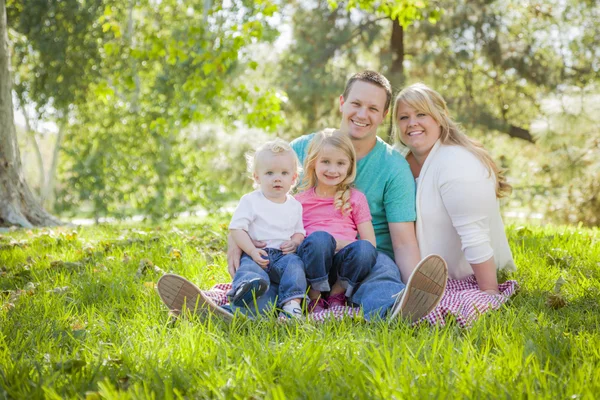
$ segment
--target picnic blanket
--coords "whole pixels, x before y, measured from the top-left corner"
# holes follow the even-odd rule
[[[481,315],[491,310],[498,310],[516,292],[518,285],[516,281],[510,280],[499,285],[500,295],[490,295],[480,291],[474,275],[461,280],[448,279],[446,290],[438,306],[429,314],[414,323],[415,324],[426,322],[432,325],[446,326],[446,317],[453,316],[459,325],[464,328],[469,326]],[[323,321],[329,319],[340,319],[348,316],[353,317],[361,314],[360,308],[348,306],[344,307],[336,306],[322,312],[310,314],[310,318],[316,321]],[[226,294],[231,288],[231,283],[221,283],[214,286],[210,290],[202,292],[220,306],[227,304],[228,300]]]

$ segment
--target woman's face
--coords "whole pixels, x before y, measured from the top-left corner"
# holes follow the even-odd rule
[[[432,148],[441,135],[441,127],[432,116],[416,110],[404,102],[400,102],[398,106],[397,121],[400,131],[402,141],[410,150],[419,162],[423,163]]]

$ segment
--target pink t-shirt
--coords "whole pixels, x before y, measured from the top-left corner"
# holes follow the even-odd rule
[[[372,220],[367,200],[364,194],[355,189],[351,189],[350,202],[352,209],[350,213],[343,215],[339,209],[335,209],[333,203],[333,198],[324,198],[316,196],[314,187],[296,195],[295,198],[302,204],[303,210],[303,222],[307,236],[316,231],[323,231],[327,232],[337,239],[348,241],[357,241],[357,224]]]

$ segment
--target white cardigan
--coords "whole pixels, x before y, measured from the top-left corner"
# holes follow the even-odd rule
[[[442,145],[438,139],[427,158],[417,179],[416,209],[417,213],[416,230],[421,257],[434,253],[443,257],[448,265],[449,277],[453,279],[462,279],[474,273],[470,264],[482,263],[493,256],[497,269],[516,270],[499,210],[499,203],[495,195],[495,177],[489,173],[484,164],[474,155],[462,146]]]

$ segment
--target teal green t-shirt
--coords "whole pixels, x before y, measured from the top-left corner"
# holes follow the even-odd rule
[[[407,162],[404,157],[381,139],[377,136],[377,142],[374,148],[363,158],[357,162],[357,177],[355,183],[357,189],[364,193],[368,201],[377,242],[377,248],[387,254],[394,260],[393,250],[388,223],[401,222],[414,222],[416,218],[415,193],[415,182]],[[314,134],[310,134],[295,139],[291,144],[302,165],[307,154],[308,148]]]

